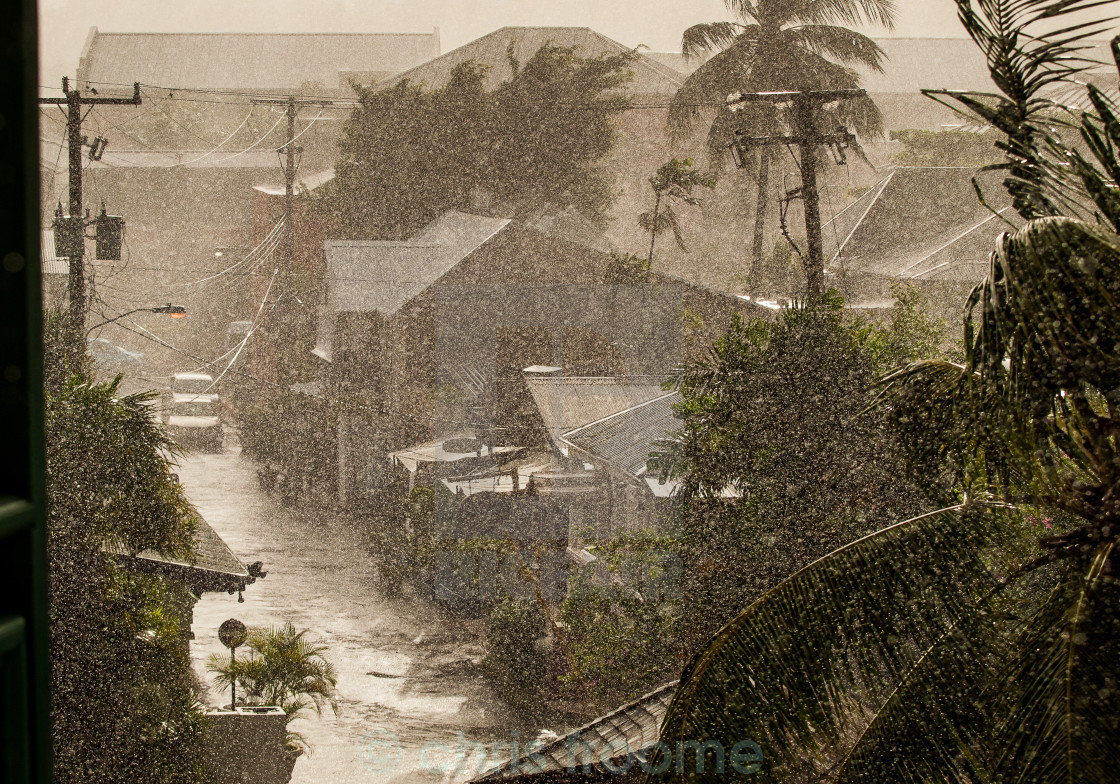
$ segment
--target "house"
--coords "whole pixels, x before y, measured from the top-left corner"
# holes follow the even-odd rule
[[[641,782],[655,763],[652,757],[660,739],[660,730],[678,685],[678,681],[672,681],[637,699],[550,742],[538,740],[524,744],[524,753],[473,778],[470,782],[522,782],[526,784],[590,784],[594,782]]]
[[[151,375],[166,375],[190,361],[184,353],[207,360],[222,355],[229,322],[248,319],[261,300],[250,297],[248,267],[266,264],[260,251],[239,265],[257,246],[251,242],[252,187],[283,187],[284,173],[276,149],[285,142],[286,123],[271,107],[252,104],[254,98],[293,95],[352,98],[351,80],[369,85],[439,54],[439,31],[399,34],[292,34],[114,33],[91,28],[78,63],[76,87],[103,96],[131,93],[133,83],[141,82],[141,106],[101,106],[83,119],[83,136],[108,140],[101,159],[88,161],[84,178],[84,202],[94,211],[104,202],[110,213],[125,217],[125,250],[121,262],[91,264],[93,298],[108,312],[122,312],[153,296],[163,303],[170,298],[187,308],[189,323],[168,331],[154,330],[153,342],[128,331],[129,324],[106,327],[113,342],[151,354]],[[301,172],[319,172],[333,164],[338,138],[348,107],[306,109],[297,120]],[[59,141],[65,138],[57,106],[43,109],[44,206],[52,210],[56,197],[65,200],[67,171]]]
[[[255,563],[247,567],[237,558],[218,534],[201,516],[197,516],[193,539],[194,556],[189,559],[167,557],[153,550],[131,553],[117,549],[108,549],[107,554],[121,568],[131,572],[153,575],[181,583],[190,593],[192,601],[186,606],[180,608],[179,620],[184,654],[189,655],[189,640],[194,638],[190,628],[193,622],[193,605],[204,593],[221,592],[240,595],[248,585],[265,576],[260,563]]]
[[[385,466],[387,453],[459,431],[466,421],[487,446],[547,447],[549,430],[572,428],[640,401],[632,399],[603,401],[587,421],[541,420],[522,370],[530,366],[556,367],[563,376],[645,378],[646,393],[656,395],[660,381],[675,365],[725,331],[733,312],[750,309],[742,300],[657,274],[643,282],[613,286],[602,282],[610,255],[538,231],[520,222],[450,211],[406,242],[325,241],[325,301],[318,320],[319,339],[313,352],[323,360],[323,386],[326,396],[364,400],[362,414],[340,417],[340,488],[347,499],[364,469],[353,464],[353,458]]]
[[[186,308],[187,318],[173,324],[163,323],[151,328],[163,346],[131,331],[128,323],[106,325],[103,335],[119,345],[149,354],[151,375],[169,375],[191,361],[178,351],[207,359],[223,355],[229,322],[248,318],[253,305],[247,272],[254,263],[265,263],[259,252],[246,263],[238,264],[251,250],[250,194],[254,184],[283,182],[274,151],[253,150],[239,154],[212,153],[205,150],[122,150],[109,147],[99,161],[89,161],[83,178],[84,202],[94,211],[104,205],[108,211],[126,219],[121,260],[97,260],[91,250],[85,257],[93,300],[109,314],[126,312],[139,304],[172,302]]]
[[[55,235],[53,229],[49,227],[42,229],[40,250],[41,262],[41,282],[43,303],[45,307],[63,307],[68,298],[69,273],[70,269],[68,257],[58,257],[55,242]]]
[[[594,468],[623,481],[623,485],[638,486],[656,498],[668,498],[675,488],[674,482],[661,482],[656,472],[649,469],[649,456],[663,447],[670,434],[680,428],[680,420],[675,417],[674,407],[681,403],[680,393],[672,390],[563,433],[559,439],[567,446],[569,457],[583,459]],[[628,513],[635,509],[636,504],[622,503],[620,508]]]
[[[648,180],[668,159],[692,156],[701,167],[706,157],[705,128],[683,140],[671,140],[666,129],[669,102],[683,84],[685,75],[671,64],[681,57],[639,51],[630,66],[632,80],[617,91],[631,98],[631,107],[618,116],[615,144],[603,166],[613,177],[616,198],[606,230],[566,225],[554,215],[540,215],[538,229],[549,225],[562,236],[604,250],[635,251],[648,248],[648,237],[637,223],[638,215],[652,207],[653,197]],[[714,285],[725,285],[733,274],[743,272],[743,254],[739,239],[750,230],[749,216],[742,208],[741,177],[729,177],[710,194],[705,193],[706,210],[685,208],[678,211],[692,253],[683,252],[670,240],[661,242],[655,255],[654,270],[682,278]],[[432,89],[444,86],[455,66],[469,60],[487,66],[485,86],[490,90],[509,78],[512,72],[507,51],[522,65],[545,44],[572,48],[579,57],[623,54],[632,48],[586,27],[504,27],[378,84],[381,89],[406,81]]]

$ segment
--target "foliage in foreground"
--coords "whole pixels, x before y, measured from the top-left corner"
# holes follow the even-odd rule
[[[1002,97],[941,92],[1006,133],[1005,184],[1026,226],[999,238],[988,276],[967,302],[965,363],[915,362],[885,379],[884,404],[909,433],[912,463],[945,491],[959,490],[966,502],[896,524],[826,556],[774,588],[730,623],[688,667],[663,728],[662,739],[758,740],[766,755],[759,781],[1090,782],[1114,780],[1120,761],[1120,585],[1116,580],[1118,519],[1115,490],[1120,482],[1120,350],[1115,318],[1120,290],[1120,214],[1115,186],[1120,167],[1120,115],[1098,89],[1088,88],[1095,111],[1064,121],[1079,130],[1091,156],[1066,148],[1053,130],[1053,104],[1042,97],[1043,89],[1078,73],[1077,46],[1100,30],[1068,22],[1067,14],[1104,4],[1089,0],[957,0],[961,21],[985,54]],[[702,773],[693,757],[656,778],[722,781],[714,749],[707,750]],[[1039,541],[1024,523],[1034,517],[1055,528]],[[1063,28],[1038,38],[1031,33],[1040,23]]]
[[[193,600],[182,585],[156,577],[129,574],[114,566],[106,552],[131,553],[153,549],[167,556],[190,558],[195,513],[171,473],[167,456],[173,448],[151,411],[151,395],[118,396],[117,382],[93,383],[87,356],[74,368],[66,366],[67,345],[82,338],[63,315],[50,312],[45,320],[45,396],[47,464],[49,590],[55,782],[190,782],[200,774],[203,719],[197,702],[187,649],[185,624]]]
[[[682,624],[681,648],[690,655],[744,607],[784,577],[839,546],[898,519],[932,508],[916,485],[906,480],[903,453],[886,417],[860,417],[875,398],[869,388],[883,364],[924,354],[938,326],[925,315],[911,289],[898,292],[909,305],[899,310],[893,323],[880,327],[845,318],[838,299],[824,309],[793,308],[784,311],[775,322],[736,320],[704,360],[685,367],[679,378],[681,431],[655,461],[664,478],[679,478],[675,515],[684,567],[684,605],[690,608],[688,625]]]

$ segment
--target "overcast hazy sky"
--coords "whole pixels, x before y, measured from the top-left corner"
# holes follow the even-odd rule
[[[40,0],[41,56],[43,84],[55,86],[63,74],[73,74],[90,26],[113,32],[423,32],[438,26],[444,53],[505,25],[588,26],[628,46],[643,44],[657,51],[679,51],[681,32],[692,24],[729,18],[723,0],[558,0],[547,2],[533,0],[175,0]],[[871,34],[922,37],[963,37],[952,0],[897,0],[899,16],[895,31],[871,30]]]

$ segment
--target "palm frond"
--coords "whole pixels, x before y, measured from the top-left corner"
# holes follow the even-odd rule
[[[686,29],[682,36],[681,51],[686,59],[711,52],[723,50],[731,46],[743,31],[743,26],[733,22],[717,22],[711,23],[694,25]]]
[[[1065,565],[1066,573],[1039,613],[1031,619],[1018,646],[1021,655],[1006,669],[1002,688],[1006,713],[1001,719],[1002,733],[995,747],[1002,749],[994,777],[1000,781],[1023,781],[1028,770],[1030,781],[1041,784],[1113,780],[1120,769],[1120,746],[1115,742],[1120,732],[1120,667],[1120,585],[1112,573],[1116,569],[1115,542],[1109,542],[1077,561]]]
[[[716,54],[690,74],[670,102],[667,126],[671,134],[679,138],[688,132],[694,120],[706,110],[713,111],[723,106],[729,94],[743,90],[750,76],[750,66],[753,61],[760,31],[757,26],[747,25],[728,48]]]
[[[873,39],[844,27],[816,24],[787,28],[777,34],[791,45],[803,47],[816,54],[845,65],[863,65],[881,73],[885,52]]]
[[[788,24],[814,24],[848,26],[872,25],[893,29],[898,4],[893,0],[758,0],[755,18],[779,21]]]
[[[1040,34],[1040,25],[1065,15],[1096,9],[1109,4],[1110,0],[958,0],[958,15],[964,27],[985,55],[991,77],[1002,95],[997,96],[948,90],[922,89],[926,95],[947,104],[956,103],[967,113],[979,117],[1008,135],[1007,142],[1000,145],[1009,159],[998,167],[1008,172],[1007,186],[1018,214],[1028,219],[1066,213],[1075,205],[1077,184],[1060,152],[1063,147],[1052,130],[1059,107],[1045,97],[1044,91],[1058,83],[1068,81],[1094,63],[1081,55],[1090,39],[1108,30],[1110,19],[1076,23]]]
[[[675,767],[650,781],[676,780],[681,769],[689,781],[724,781],[712,748],[702,751],[703,773],[696,774],[697,759],[680,759],[682,744],[712,740],[729,749],[745,739],[760,744],[765,758],[758,781],[828,780],[838,772],[854,777],[873,762],[878,780],[907,781],[951,780],[951,774],[968,772],[969,728],[977,717],[954,696],[962,689],[986,689],[985,670],[977,661],[984,644],[962,650],[960,640],[983,626],[975,621],[1011,565],[999,563],[997,546],[1010,529],[1002,509],[976,505],[947,509],[900,523],[833,552],[778,585],[722,630],[709,646],[686,667],[662,728],[662,739],[677,756]],[[901,730],[911,744],[904,758],[883,742]],[[940,778],[923,776],[941,766]],[[942,555],[950,552],[960,556],[947,561]]]

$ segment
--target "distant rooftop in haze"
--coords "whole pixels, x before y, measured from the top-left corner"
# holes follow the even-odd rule
[[[912,279],[979,282],[987,270],[989,254],[999,233],[1007,229],[1007,224],[978,201],[971,179],[976,175],[990,205],[1008,220],[1016,219],[998,173],[977,174],[975,167],[900,167],[823,225],[823,234],[835,250],[826,264],[830,269]]]
[[[970,38],[899,38],[874,38],[884,52],[883,74],[860,66],[855,69],[861,74],[863,87],[871,93],[894,93],[917,92],[924,88],[937,89],[961,89],[975,91],[990,91],[994,89],[983,54]],[[671,52],[643,52],[644,57],[671,68],[686,78],[708,58],[702,56],[686,59],[683,54]],[[1102,62],[1101,67],[1092,69],[1093,73],[1108,72],[1116,81],[1116,70],[1107,41],[1092,41],[1083,56]]]
[[[580,57],[594,57],[602,55],[615,55],[627,52],[630,48],[587,27],[504,27],[431,60],[380,82],[377,87],[386,88],[404,80],[433,89],[446,84],[454,67],[470,60],[490,66],[485,79],[486,89],[492,89],[509,78],[512,72],[507,54],[512,43],[513,56],[523,65],[545,44],[573,48]],[[625,87],[623,92],[641,95],[673,95],[683,82],[681,71],[653,57],[640,53],[630,68],[635,76]]]
[[[350,77],[364,83],[372,83],[423,63],[441,53],[438,28],[429,33],[309,33],[305,34],[243,33],[106,33],[92,27],[78,65],[77,78],[80,85],[127,86],[139,81],[143,85],[185,89],[245,90],[268,92],[290,91],[314,85],[331,92],[348,89]]]

